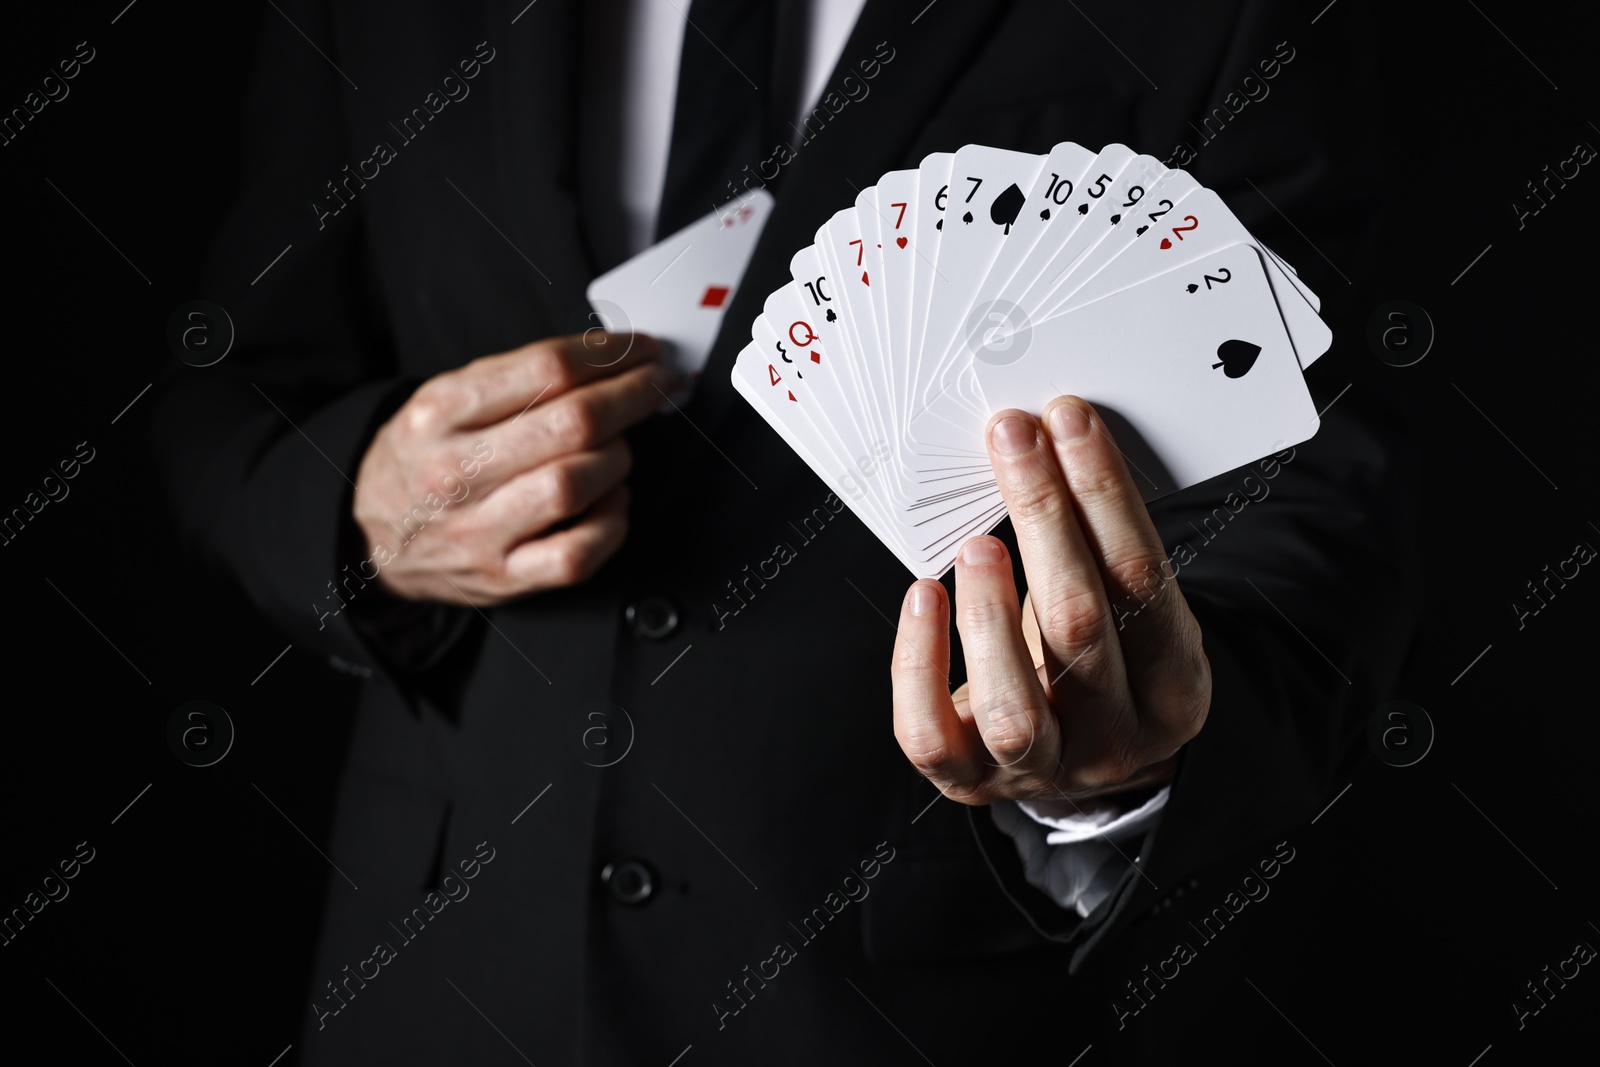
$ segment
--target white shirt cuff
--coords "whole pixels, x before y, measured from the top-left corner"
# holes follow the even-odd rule
[[[996,802],[990,806],[995,823],[1015,841],[1027,880],[1061,906],[1086,917],[1109,896],[1138,856],[1129,854],[1122,846],[1133,843],[1155,826],[1170,794],[1170,787],[1165,787],[1133,810],[1121,811],[1112,800],[1078,806],[1066,801]]]

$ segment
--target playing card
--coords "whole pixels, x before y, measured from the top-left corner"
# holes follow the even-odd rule
[[[664,358],[693,381],[704,367],[726,309],[739,284],[774,202],[770,192],[760,188],[727,204],[590,282],[586,293],[599,324],[610,331],[648,333],[664,343]]]
[[[1077,215],[1068,206],[1068,201],[1098,154],[1073,142],[1064,142],[1054,147],[1044,161],[1007,240],[1003,243],[983,281],[976,290],[972,303],[976,305],[997,295],[1009,285],[1027,256],[1051,228],[1069,227]]]
[[[816,369],[824,363],[814,344],[794,347],[794,338],[808,336],[802,328],[780,337],[765,313],[754,324],[752,342],[741,353],[734,372],[735,387],[769,421],[812,468],[914,572],[932,578],[950,567],[961,538],[991,528],[1004,517],[1002,508],[953,493],[899,510],[884,503],[881,479],[877,477],[888,452],[881,444],[860,452],[860,442],[841,435],[826,418],[823,404],[805,385],[805,368],[812,369],[811,381],[817,381]],[[800,298],[787,289],[792,296],[779,304],[800,307]],[[774,362],[768,354],[787,353]]]
[[[1112,185],[1139,156],[1131,149],[1119,143],[1104,147],[1090,162],[1077,183],[1066,192],[1064,202],[1054,211],[1050,225],[1024,258],[1005,287],[1005,296],[1030,316],[1037,309],[1036,296],[1041,296],[1071,263],[1066,249],[1079,249],[1087,238],[1073,241],[1090,216],[1103,204]],[[1046,198],[1055,201],[1071,184],[1064,177],[1055,184],[1055,193],[1046,192]],[[1103,230],[1087,231],[1098,234]]]
[[[1098,280],[1106,269],[1126,251],[1143,240],[1150,228],[1140,222],[1148,217],[1148,213],[1140,213],[1137,206],[1147,199],[1159,208],[1181,202],[1200,187],[1194,178],[1181,171],[1169,171],[1156,179],[1147,190],[1136,183],[1129,183],[1126,193],[1128,200],[1109,215],[1106,233],[1085,252],[1057,282],[1041,302],[1036,318],[1048,317],[1068,302],[1085,284]]]
[[[1145,279],[1206,257],[1218,249],[1243,242],[1255,244],[1249,233],[1213,191],[1201,189],[1182,199],[1166,221],[1152,228],[1147,241],[1142,235],[1121,255],[1106,264],[1065,300],[1039,313],[1039,320],[1072,310]],[[1307,366],[1331,346],[1331,332],[1301,295],[1271,256],[1264,257],[1264,266],[1302,368]]]
[[[954,155],[946,201],[945,226],[934,263],[923,349],[916,377],[930,411],[949,412],[966,424],[982,412],[962,406],[960,396],[947,389],[941,373],[948,338],[958,333],[972,293],[978,288],[1013,227],[1027,198],[1024,189],[1031,189],[1045,157],[1040,156],[968,144]]]
[[[921,399],[917,375],[927,322],[929,300],[937,273],[937,260],[949,191],[949,183],[954,155],[950,153],[934,153],[924,157],[920,165],[915,213],[915,245],[919,253],[912,263],[913,276],[907,316],[906,348],[894,355],[907,369],[904,378],[905,391],[897,400],[905,422],[908,426],[924,408]],[[913,466],[917,451],[905,450],[902,460]],[[956,451],[982,458],[985,452],[967,447]]]
[[[980,323],[1004,322],[1013,305],[1003,297],[1025,259],[1051,228],[1070,229],[1078,217],[1071,211],[1062,210],[1098,154],[1070,141],[1056,145],[1042,163],[1025,203],[987,271],[961,310],[961,336]],[[962,342],[954,335],[946,346],[945,375],[960,375],[955,384],[968,408],[982,410],[983,404],[965,361],[949,362],[950,352]]]
[[[1103,198],[1106,210],[1080,213],[1089,218],[1105,220],[1080,227],[1072,233],[1053,262],[1068,265],[1041,289],[1036,284],[1028,289],[1021,305],[1008,317],[997,318],[996,324],[1008,327],[1023,314],[1034,321],[1049,317],[1067,298],[1148,231],[1136,208],[1147,200],[1166,205],[1199,187],[1197,182],[1183,171],[1166,171],[1154,157],[1138,156],[1120,173]],[[978,410],[988,410],[969,360],[947,360],[945,372],[950,389],[976,397]],[[1084,195],[1093,195],[1093,186]]]
[[[733,375],[734,387],[766,420],[783,439],[829,487],[897,557],[910,570],[917,573],[925,564],[910,555],[901,541],[884,522],[857,480],[838,469],[831,455],[808,419],[798,418],[773,406],[780,402],[798,403],[788,385],[783,383],[784,374],[773,365],[760,341],[754,339],[736,357]],[[780,387],[780,393],[774,394],[768,390]]]
[[[1082,266],[1106,242],[1116,245],[1115,235],[1126,234],[1133,238],[1139,237],[1138,228],[1124,229],[1120,225],[1125,218],[1131,223],[1138,220],[1137,205],[1142,201],[1145,190],[1159,185],[1165,170],[1154,157],[1141,155],[1132,157],[1108,184],[1104,171],[1085,184],[1084,195],[1095,199],[1080,206],[1081,223],[1068,236],[1036,277],[1032,279],[1018,300],[1032,318],[1042,317],[1047,311],[1052,297],[1066,284],[1069,277],[1082,274]]]
[[[876,237],[866,235],[862,220],[855,206],[839,211],[817,231],[815,244],[838,314],[837,327],[825,326],[821,332],[835,339],[831,347],[848,363],[853,382],[857,383],[859,401],[850,410],[863,437],[875,444],[889,439],[882,412],[869,398],[883,396],[888,389],[887,364],[880,349],[867,255],[868,242],[877,245]]]
[[[1101,150],[1063,209],[1062,225],[1052,226],[1031,251],[1003,293],[1004,304],[977,309],[962,326],[951,350],[959,360],[970,361],[973,333],[1009,329],[1014,322],[1030,320],[1039,310],[1040,302],[1075,260],[1106,232],[1102,218],[1112,213],[1117,200],[1113,193],[1126,188],[1129,183],[1117,184],[1124,171],[1150,181],[1161,172],[1160,164],[1147,156],[1148,165],[1124,145],[1111,145]],[[908,425],[908,436],[924,448],[939,447],[953,451],[967,450],[986,455],[982,438],[983,423],[954,407],[948,375],[922,377],[915,412]]]
[[[915,191],[916,171],[899,171],[884,175],[876,185],[860,191],[855,202],[856,216],[862,228],[865,290],[872,306],[871,320],[876,338],[876,374],[882,377],[882,390],[862,399],[873,406],[873,421],[883,431],[885,441],[893,440],[898,432],[897,412],[891,402],[898,388],[895,379],[898,365],[892,357],[895,331],[890,320],[889,291],[896,281],[902,287],[909,283],[910,273],[905,258],[913,254],[909,249],[909,238],[902,228],[909,202]],[[894,497],[906,499],[910,493],[905,468],[899,463],[884,464]],[[887,199],[880,199],[880,189]]]
[[[974,363],[985,397],[997,408],[1017,407],[1038,414],[1051,398],[1068,392],[1085,398],[1103,414],[1147,501],[1188,486],[1305,440],[1316,432],[1318,418],[1267,279],[1261,255],[1249,244],[1239,244],[1017,333],[1009,347],[994,354],[979,350]],[[1200,284],[1198,293],[1186,292],[1189,284]]]
[[[933,578],[948,569],[966,538],[993,528],[1006,515],[982,436],[991,413],[1008,406],[1038,412],[1057,394],[1076,393],[1096,404],[1148,501],[1309,438],[1319,423],[1301,372],[1331,341],[1313,294],[1282,259],[1256,241],[1217,197],[1186,174],[1119,144],[1097,152],[1063,141],[1043,157],[979,146],[925,156],[917,170],[891,171],[832,216],[790,261],[791,282],[770,294],[733,371],[737,389],[914,574]]]
[[[856,273],[861,269],[852,263],[842,275],[832,269],[826,246],[833,222],[818,231],[823,243],[798,251],[791,262],[791,274],[796,284],[790,287],[790,310],[797,302],[802,320],[798,327],[817,337],[824,350],[834,354],[823,374],[812,373],[819,390],[818,413],[830,422],[847,452],[854,456],[868,455],[887,443],[881,429],[873,423],[859,399],[869,394],[871,377],[854,345],[854,338],[845,320],[849,312],[847,292],[864,293],[868,287]],[[993,485],[986,462],[974,466],[970,477],[948,469],[919,492],[908,492],[891,499],[890,508],[916,512],[969,497],[973,491]],[[856,232],[853,211],[835,216],[841,232],[835,243],[853,253],[849,235]]]

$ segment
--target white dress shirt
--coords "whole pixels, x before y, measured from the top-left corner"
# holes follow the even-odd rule
[[[667,167],[680,56],[686,25],[687,0],[629,0],[619,29],[621,58],[620,172],[632,177],[618,186],[630,256],[652,244]],[[998,802],[990,807],[993,819],[1016,843],[1029,882],[1048,894],[1059,905],[1085,917],[1106,898],[1137,857],[1126,853],[1155,824],[1170,792],[1165,788],[1130,812],[1103,805],[1083,814],[1064,804]],[[817,105],[865,0],[810,0],[801,100],[794,117],[796,124]]]
[[[651,245],[667,168],[683,36],[688,30],[686,18],[690,0],[629,0],[620,31],[622,86],[621,138],[619,144],[621,170],[635,179],[620,186],[622,208],[627,220],[630,256]],[[801,44],[805,52],[801,102],[793,116],[796,125],[819,101],[865,0],[810,0],[807,40]]]

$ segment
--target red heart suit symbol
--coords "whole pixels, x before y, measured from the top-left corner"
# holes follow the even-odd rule
[[[906,247],[907,239],[905,236],[897,237],[896,244],[902,249]]]
[[[1170,239],[1164,237],[1159,247],[1164,250],[1172,247],[1172,243]]]

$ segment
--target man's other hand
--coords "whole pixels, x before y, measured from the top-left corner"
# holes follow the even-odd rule
[[[353,510],[385,589],[401,598],[486,606],[587,580],[623,544],[627,531],[627,477],[633,460],[622,432],[654,412],[679,384],[650,337],[590,331],[584,335],[544,340],[504,353],[481,358],[426,381],[376,434],[359,467]]]

